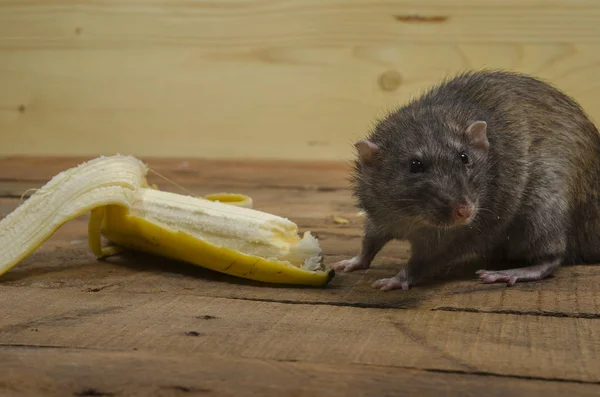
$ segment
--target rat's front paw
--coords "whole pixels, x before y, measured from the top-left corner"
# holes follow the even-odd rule
[[[343,260],[330,265],[332,269],[340,271],[349,272],[356,270],[369,268],[369,263],[366,263],[362,258],[358,256],[347,260]]]
[[[372,284],[372,287],[385,291],[396,289],[409,290],[410,283],[403,277],[395,276],[396,277],[380,279],[376,281]]]

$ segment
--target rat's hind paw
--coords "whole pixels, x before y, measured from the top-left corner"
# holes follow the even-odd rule
[[[370,265],[363,260],[358,256],[347,260],[343,260],[330,265],[331,268],[338,271],[351,272],[355,270],[363,269],[367,269]]]
[[[532,266],[508,270],[496,271],[479,270],[475,273],[486,283],[506,282],[508,286],[513,286],[518,281],[534,281],[541,280],[553,274],[553,273],[560,264],[560,259],[546,262]]]
[[[513,286],[517,282],[518,278],[517,276],[512,274],[510,270],[504,271],[492,271],[480,270],[476,272],[476,273],[483,282],[487,283],[506,282],[508,286]]]
[[[380,279],[376,281],[372,284],[372,287],[385,291],[396,289],[409,290],[409,282],[402,278],[395,276],[396,277]]]

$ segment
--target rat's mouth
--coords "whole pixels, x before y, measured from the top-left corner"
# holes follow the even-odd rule
[[[426,226],[431,228],[444,229],[452,229],[467,226],[472,222],[472,220],[466,221],[439,220],[433,220],[425,218],[421,218],[421,223]]]

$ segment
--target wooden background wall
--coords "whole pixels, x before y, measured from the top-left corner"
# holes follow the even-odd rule
[[[98,155],[119,152],[134,155],[314,159],[343,160],[352,155],[351,142],[369,129],[375,118],[446,76],[468,68],[495,67],[514,69],[547,78],[577,98],[595,119],[600,120],[600,0],[223,0],[0,0],[0,156],[18,154]]]

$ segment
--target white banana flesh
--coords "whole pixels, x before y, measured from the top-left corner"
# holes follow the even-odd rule
[[[230,249],[270,260],[286,261],[305,270],[319,270],[322,262],[322,252],[316,239],[308,232],[304,233],[303,238],[299,238],[297,225],[287,219],[268,213],[218,202],[156,190],[143,188],[137,190],[129,213],[172,230],[183,232],[213,245],[226,247]]]
[[[137,189],[148,186],[145,175],[147,171],[146,165],[133,156],[116,156],[96,158],[71,169],[59,173],[12,212],[0,221],[0,275],[9,270],[33,251],[53,234],[63,224],[97,207],[114,204],[129,207],[133,201]]]
[[[103,230],[127,247],[131,247],[189,262],[227,273],[229,268],[233,267],[230,274],[272,282],[324,285],[333,277],[333,271],[324,271],[322,251],[317,240],[308,231],[300,238],[296,224],[286,218],[252,209],[252,200],[246,196],[239,206],[214,201],[219,198],[237,200],[241,195],[212,195],[213,200],[160,191],[149,186],[146,179],[148,167],[136,157],[118,155],[107,157],[100,157],[58,174],[10,214],[0,221],[0,274],[7,272],[46,240],[63,224],[91,210],[90,224],[90,247],[98,256],[111,255],[120,252],[119,247],[101,248],[99,230]],[[163,239],[163,247],[150,239]],[[102,220],[105,213],[110,215],[105,225]]]

